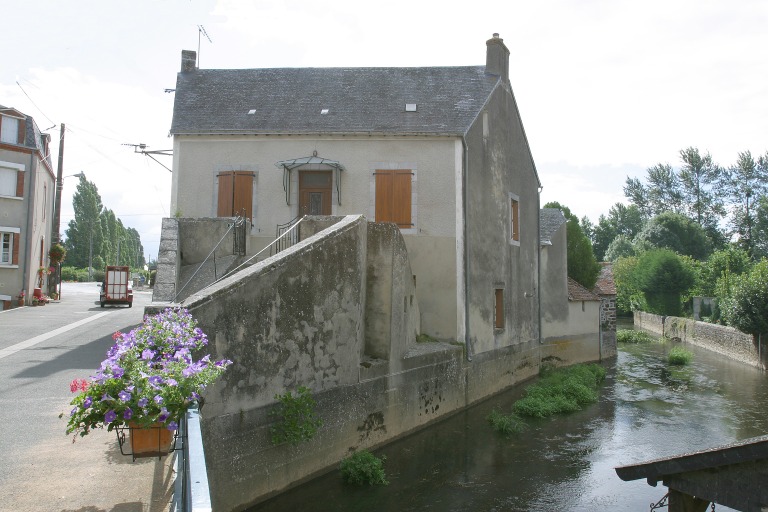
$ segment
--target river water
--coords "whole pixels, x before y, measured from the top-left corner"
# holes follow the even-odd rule
[[[253,511],[547,511],[649,511],[649,505],[665,496],[665,486],[650,487],[645,480],[622,482],[613,467],[708,448],[768,433],[768,376],[759,370],[696,347],[686,346],[696,354],[690,366],[672,368],[665,359],[672,342],[631,345],[620,344],[618,357],[603,364],[609,372],[598,402],[579,412],[548,419],[529,421],[527,430],[508,439],[493,432],[484,418],[496,407],[508,413],[512,403],[522,395],[522,387],[501,394],[422,431],[395,442],[374,453],[387,456],[385,465],[389,486],[354,488],[343,484],[336,470],[254,507]],[[732,510],[718,505],[717,511]]]

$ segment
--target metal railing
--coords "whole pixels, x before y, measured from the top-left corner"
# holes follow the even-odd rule
[[[300,241],[299,233],[299,229],[294,229],[299,223],[304,215],[300,215],[289,221],[283,224],[278,224],[276,228],[276,239],[270,246],[270,256],[288,248],[294,245]]]

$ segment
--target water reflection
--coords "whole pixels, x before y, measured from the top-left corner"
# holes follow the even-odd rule
[[[390,486],[358,488],[344,486],[337,470],[255,507],[254,511],[537,511],[643,511],[665,494],[665,487],[651,488],[645,481],[623,482],[615,475],[614,466],[706,448],[768,433],[768,419],[763,412],[768,404],[764,373],[694,347],[695,358],[689,367],[672,367],[665,361],[671,344],[650,344],[620,346],[618,358],[606,364],[608,374],[599,402],[578,413],[545,420],[531,421],[525,433],[508,439],[492,433],[485,419],[493,407],[508,411],[512,403],[522,395],[518,388],[478,405],[428,429],[391,444],[376,452],[387,456],[386,468]]]

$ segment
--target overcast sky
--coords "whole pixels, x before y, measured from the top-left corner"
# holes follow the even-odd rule
[[[172,148],[169,132],[174,94],[163,91],[174,88],[182,49],[198,50],[201,68],[476,65],[485,63],[485,41],[498,31],[510,51],[510,77],[543,187],[542,202],[557,201],[595,222],[615,203],[624,200],[622,188],[627,176],[645,176],[645,170],[659,162],[679,166],[679,150],[694,145],[725,167],[735,163],[739,151],[766,154],[768,143],[768,0],[663,1],[609,0],[388,1],[381,2],[301,0],[265,1],[226,0],[122,1],[0,0],[2,56],[0,60],[0,103],[30,115],[58,141],[58,123],[66,123],[64,176],[82,172],[97,186],[105,206],[113,210],[126,226],[138,229],[148,258],[157,258],[161,218],[169,215],[171,173],[123,144],[147,143],[152,151]],[[65,179],[62,203],[62,233],[72,216],[71,198],[78,178]],[[198,25],[203,25],[211,41],[200,35]],[[54,172],[58,146],[53,144]],[[171,167],[170,157],[157,157]]]

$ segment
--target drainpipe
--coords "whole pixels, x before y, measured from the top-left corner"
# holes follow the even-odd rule
[[[469,306],[469,259],[467,233],[468,202],[467,197],[467,190],[468,178],[467,174],[468,164],[468,147],[465,136],[463,134],[461,138],[464,152],[462,166],[462,205],[464,218],[462,227],[463,231],[464,272],[464,310],[466,359],[472,361],[470,337]]]
[[[33,244],[34,210],[34,204],[33,195],[36,185],[36,175],[35,156],[34,150],[32,150],[30,157],[29,178],[27,204],[28,209],[27,214],[26,243],[24,259],[23,263],[24,269],[22,274],[23,278],[22,284],[25,290],[28,288],[30,273],[30,267]],[[30,301],[32,293],[26,293]],[[26,291],[31,292],[34,286],[34,282],[31,288]]]
[[[539,345],[543,344],[542,333],[542,327],[541,310],[542,304],[541,281],[541,245],[540,222],[540,195],[543,188],[541,184],[538,189],[537,198],[537,257],[537,289],[538,291],[537,296],[538,312],[537,310],[538,330]]]

